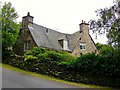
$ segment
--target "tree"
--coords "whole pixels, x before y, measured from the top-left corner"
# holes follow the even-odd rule
[[[96,46],[99,51],[99,52],[102,56],[111,57],[114,55],[114,48],[112,46],[104,44],[96,43]]]
[[[17,11],[16,13],[14,6],[13,8],[12,5],[9,1],[8,3],[5,2],[3,6],[1,4],[1,13],[0,14],[1,18],[0,16],[1,22],[1,24],[2,28],[1,26],[2,34],[2,56],[4,57],[8,57],[6,56],[10,53],[9,52],[12,48],[13,47],[16,40],[18,36],[18,33],[20,28],[20,24],[17,24],[16,20],[18,17]]]
[[[97,20],[91,20],[90,23],[90,29],[94,30],[93,31],[93,32],[97,32],[101,34],[106,32],[107,33],[108,43],[108,44],[112,46],[117,50],[119,50],[120,48],[120,1],[118,1],[118,2],[109,8],[99,9],[96,11],[97,15],[97,16],[101,17]]]
[[[99,51],[103,46],[105,44],[96,43],[96,46]]]

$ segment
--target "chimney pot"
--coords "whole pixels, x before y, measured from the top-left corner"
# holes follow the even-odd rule
[[[30,12],[28,12],[27,16],[30,16]]]
[[[88,25],[90,24],[86,23],[86,21],[82,20],[82,23],[80,25],[79,23],[80,31],[81,32],[89,33],[88,28],[89,30]]]
[[[84,22],[82,19],[82,24]]]

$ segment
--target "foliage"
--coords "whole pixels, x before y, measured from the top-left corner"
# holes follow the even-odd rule
[[[45,53],[47,51],[45,50],[47,49],[43,48],[34,47],[32,50],[32,54],[33,56],[37,56],[38,54]]]
[[[100,54],[105,56],[109,56],[110,57],[114,55],[114,48],[108,45],[104,45],[100,50]]]
[[[96,47],[99,51],[105,44],[104,44],[96,43]]]
[[[70,55],[69,53],[60,51],[46,50],[45,48],[39,47],[34,47],[32,50],[28,51],[24,54],[25,58],[30,55],[31,56],[36,57],[39,59],[37,60],[48,61],[55,61],[59,62],[64,61],[69,61],[75,58],[73,57],[75,56]]]
[[[71,62],[67,63],[67,68],[70,69],[81,72],[85,72],[91,75],[96,75],[94,74],[102,76],[111,77],[111,78],[113,77],[118,78],[120,74],[119,71],[120,73],[120,68],[119,63],[120,65],[120,59],[119,61],[120,56],[119,55],[114,57],[114,56],[111,57],[107,56],[103,55],[105,56],[99,55],[94,54],[96,53],[88,53],[90,54],[85,54],[79,57],[75,60]],[[66,65],[66,63],[62,63],[65,65]]]
[[[13,47],[18,36],[18,33],[20,28],[20,24],[17,24],[15,20],[19,17],[18,16],[17,12],[16,12],[14,7],[12,7],[12,4],[10,2],[6,3],[6,1],[2,7],[1,5],[1,13],[0,14],[1,18],[0,16],[1,21],[1,25],[2,35],[2,48],[3,54],[2,52],[3,56],[4,57],[8,57],[5,55],[8,55],[10,50],[12,50],[12,46]]]
[[[24,55],[24,57],[18,57],[10,58],[7,60],[9,61],[4,63],[9,63],[9,64],[23,69],[26,70],[35,72],[48,75],[62,79],[70,81],[78,82],[83,83],[90,84],[103,85],[108,86],[119,87],[120,79],[120,64],[119,55],[116,54],[116,56],[114,55],[111,57],[104,55],[100,54],[98,55],[94,53],[83,54],[79,57],[78,58],[71,55],[66,52],[49,50],[42,48],[36,47],[31,50],[26,52]],[[104,48],[104,45],[103,46]]]
[[[50,58],[49,58],[47,53],[45,53],[41,54],[43,53],[37,55],[37,56],[40,61],[50,61]]]
[[[94,53],[92,53],[84,54],[79,57],[78,58],[71,55],[66,52],[56,51],[51,50],[47,50],[44,48],[40,48],[36,47],[29,51],[24,54],[25,59],[28,63],[32,63],[33,65],[33,62],[37,64],[37,63],[39,64],[41,62],[51,62],[53,61],[57,64],[55,65],[62,67],[65,71],[65,69],[70,70],[77,71],[78,73],[78,71],[82,73],[85,72],[89,73],[90,75],[94,75],[94,74],[98,75],[111,77],[114,76],[118,77],[120,75],[119,73],[120,69],[119,64],[120,64],[119,57],[120,59],[119,54],[114,53],[112,52],[116,52],[112,50],[114,50],[111,46],[105,45],[97,44],[98,48],[99,46],[100,54],[98,55]],[[109,52],[111,53],[108,53]],[[100,72],[97,72],[98,71]]]
[[[44,60],[46,56],[45,55],[46,49],[45,48],[41,48],[35,47],[31,50],[27,51],[24,55],[25,61],[31,59],[29,60],[33,60],[37,59],[37,60],[41,58],[42,56],[43,60]]]
[[[68,64],[70,68],[72,68],[76,70],[84,70],[82,69],[89,71],[92,67],[94,60],[98,61],[97,60],[97,55],[94,54],[96,53],[89,54],[91,53],[87,54],[84,54],[79,57],[75,60],[73,61]]]
[[[96,45],[97,49],[98,47],[99,53],[100,54],[104,56],[108,56],[110,57],[114,55],[115,55],[116,50],[111,46],[109,45],[97,43]]]
[[[48,51],[47,54],[51,61],[58,61],[62,60],[63,56],[63,54],[58,53],[55,51]]]
[[[39,54],[38,53],[39,58],[37,59],[35,56],[31,55],[31,54],[30,50],[28,55],[27,53],[25,57],[27,59],[25,60],[24,58],[20,57],[9,58],[8,62],[9,64],[22,69],[39,73],[44,74],[58,78],[70,81],[78,82],[88,84],[100,85],[116,87],[120,87],[119,85],[120,81],[120,66],[120,62],[118,59],[119,57],[108,58],[108,57],[97,55],[94,53],[88,54],[84,54],[80,57],[77,58],[77,59],[69,61],[70,60],[64,61],[53,60],[55,61],[48,60],[50,59],[48,56],[47,52]],[[52,55],[53,57],[53,54]]]
[[[26,55],[25,57],[25,61],[28,60],[26,61],[31,60],[37,60],[38,58],[34,56],[30,55]]]
[[[100,34],[106,33],[107,34],[108,42],[109,45],[103,45],[97,44],[97,46],[99,50],[100,54],[99,57],[103,57],[103,62],[101,66],[100,61],[102,61],[102,59],[99,60],[98,65],[100,68],[100,69],[96,66],[97,67],[92,69],[94,70],[92,71],[99,70],[99,74],[100,73],[103,75],[105,75],[109,77],[111,76],[111,78],[114,77],[114,78],[118,78],[120,74],[120,68],[119,63],[120,65],[120,58],[119,60],[120,56],[120,1],[118,1],[118,2],[109,8],[100,9],[96,11],[97,15],[100,17],[97,21],[95,20],[91,20],[90,23],[90,29],[94,30],[92,31],[96,33],[98,32]]]
[[[98,14],[96,15],[100,17],[97,21],[95,20],[91,20],[90,23],[90,29],[92,29],[94,33],[95,32],[99,32],[97,33],[101,34],[106,32],[107,34],[109,46],[110,45],[115,47],[113,48],[120,49],[120,1],[118,2],[109,8],[99,9],[95,12]]]

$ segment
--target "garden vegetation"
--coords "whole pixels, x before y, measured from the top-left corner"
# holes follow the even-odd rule
[[[87,84],[91,84],[105,86],[115,87],[119,88],[120,80],[120,59],[119,61],[120,56],[115,56],[109,57],[109,56],[92,53],[85,54],[78,57],[73,56],[67,52],[59,51],[48,50],[44,48],[35,47],[31,50],[26,52],[23,57],[19,56],[12,56],[9,58],[3,61],[3,63],[6,63],[16,67],[18,67],[25,70],[47,75],[61,79],[63,79],[69,81],[82,83]]]

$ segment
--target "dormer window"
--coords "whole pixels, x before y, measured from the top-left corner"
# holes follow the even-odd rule
[[[86,50],[86,43],[80,43],[80,49],[82,50]]]
[[[63,48],[63,39],[59,40],[58,41],[62,48]]]
[[[68,47],[68,41],[63,39],[62,39],[58,40],[58,41],[63,49],[65,50],[69,50]]]

